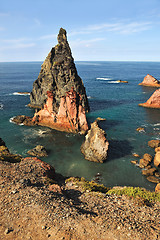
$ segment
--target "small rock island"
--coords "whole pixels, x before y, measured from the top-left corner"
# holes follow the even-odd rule
[[[147,101],[148,102],[142,103],[140,103],[139,106],[150,108],[155,108],[160,109],[160,89],[157,89]]]
[[[141,84],[140,82],[138,85],[146,86],[153,87],[160,87],[160,81],[159,81],[155,78],[149,74],[147,74],[144,78],[144,79]]]
[[[35,116],[31,119],[27,119],[20,124],[29,125],[38,125],[45,126],[61,131],[69,132],[78,133],[84,134],[88,129],[88,125],[85,113],[89,111],[89,106],[84,85],[83,84],[82,80],[79,76],[76,69],[69,44],[67,40],[67,34],[65,29],[61,28],[58,35],[58,44],[52,48],[41,67],[41,70],[39,74],[38,78],[33,84],[33,88],[30,94],[30,102],[28,106],[36,109]],[[17,122],[17,117],[12,121]]]

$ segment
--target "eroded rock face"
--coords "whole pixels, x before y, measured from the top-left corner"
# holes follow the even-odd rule
[[[91,129],[90,129],[85,137],[85,141],[84,142],[81,146],[81,151],[84,155],[85,159],[90,161],[103,163],[107,158],[109,143],[106,138],[106,134],[104,130],[101,129],[98,125],[97,121],[95,121],[95,122],[91,124]]]
[[[149,74],[147,74],[143,81],[141,81],[143,82],[138,85],[148,86],[155,87],[160,87],[160,81],[159,81],[155,78]]]
[[[70,91],[73,86],[74,90],[81,95],[82,106],[87,113],[89,111],[89,107],[87,98],[84,86],[82,80],[78,75],[77,72],[69,45],[67,40],[66,31],[61,28],[58,35],[58,44],[53,48],[51,50],[41,67],[41,71],[40,72],[37,80],[33,83],[33,87],[32,91],[30,95],[30,106],[36,108],[42,108],[46,102],[47,98],[47,91],[51,91],[53,95],[53,100],[52,104],[55,112],[58,113],[61,100],[61,98],[66,96],[66,92]]]
[[[70,91],[66,92],[65,96],[61,97],[60,102],[60,104],[58,112],[54,111],[53,105],[54,99],[53,92],[49,91],[47,92],[48,98],[45,105],[43,109],[34,114],[33,120],[34,124],[45,126],[61,131],[80,133],[84,134],[88,129],[88,126],[85,111],[82,105],[82,102],[81,95],[76,92],[73,87],[72,87]]]
[[[160,89],[157,89],[147,101],[146,103],[142,103],[138,105],[141,106],[151,108],[155,108],[159,109],[160,107]]]

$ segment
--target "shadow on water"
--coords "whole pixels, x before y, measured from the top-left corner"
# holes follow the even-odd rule
[[[138,103],[142,101],[142,99],[127,99],[111,100],[103,100],[93,99],[89,101],[90,108],[90,112],[94,112],[110,108],[115,107],[122,105],[129,104]]]
[[[121,158],[126,156],[132,154],[133,147],[130,145],[129,141],[125,140],[109,140],[109,146],[108,157],[107,161],[112,161],[110,160]]]
[[[144,108],[146,113],[147,119],[150,123],[158,122],[157,121],[158,118],[160,122],[160,109],[145,108]]]

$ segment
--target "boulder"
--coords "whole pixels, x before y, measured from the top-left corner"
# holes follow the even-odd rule
[[[158,167],[160,166],[160,151],[159,151],[155,154],[154,160],[154,164],[157,168]]]
[[[101,129],[98,125],[98,121],[96,121],[91,124],[91,129],[90,129],[85,137],[85,141],[84,142],[81,146],[81,152],[83,153],[86,160],[96,162],[102,163],[107,159],[109,143],[106,138],[106,134],[104,130]]]
[[[150,108],[153,108],[160,109],[160,89],[157,89],[147,101],[148,102],[142,103],[140,103],[139,106]]]
[[[159,183],[160,181],[159,179],[154,176],[149,176],[148,175],[147,180],[154,183]]]
[[[160,140],[151,140],[148,142],[148,146],[152,148],[156,148],[160,147]]]
[[[154,87],[160,87],[160,81],[159,81],[155,78],[149,74],[147,74],[144,78],[144,79],[141,84],[140,82],[139,85],[147,86]]]
[[[149,176],[153,176],[156,171],[156,168],[149,168],[151,169],[146,169],[142,170],[142,175]]]
[[[88,126],[86,118],[86,114],[89,110],[89,106],[84,85],[83,84],[82,80],[78,75],[67,39],[66,29],[61,28],[58,35],[58,44],[53,48],[51,50],[41,67],[41,71],[40,72],[37,80],[33,83],[33,87],[32,91],[30,95],[30,102],[29,106],[37,109],[38,112],[35,113],[33,120],[36,124],[49,127],[55,129],[62,131],[71,132],[78,133],[76,132],[84,133],[88,130]]]
[[[136,130],[136,131],[141,132],[145,132],[145,129],[142,127],[138,127]]]
[[[155,188],[155,193],[160,193],[160,183],[158,183]]]
[[[156,147],[155,149],[155,153],[156,152],[160,151],[160,147]]]
[[[151,155],[146,153],[147,154],[144,154],[142,159],[140,159],[139,166],[140,168],[144,168],[148,166],[152,160],[152,156]]]
[[[46,149],[45,150],[44,146],[39,145],[34,148],[28,151],[27,153],[32,156],[40,157],[44,157],[48,156]]]

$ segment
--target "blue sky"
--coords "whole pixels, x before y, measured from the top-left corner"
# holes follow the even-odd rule
[[[43,61],[52,47],[57,44],[57,35],[61,26],[67,30],[68,40],[71,47],[73,56],[76,61],[128,61],[160,61],[160,0],[135,0],[133,1],[125,0],[52,0],[5,0],[0,2],[0,62],[9,61]]]

